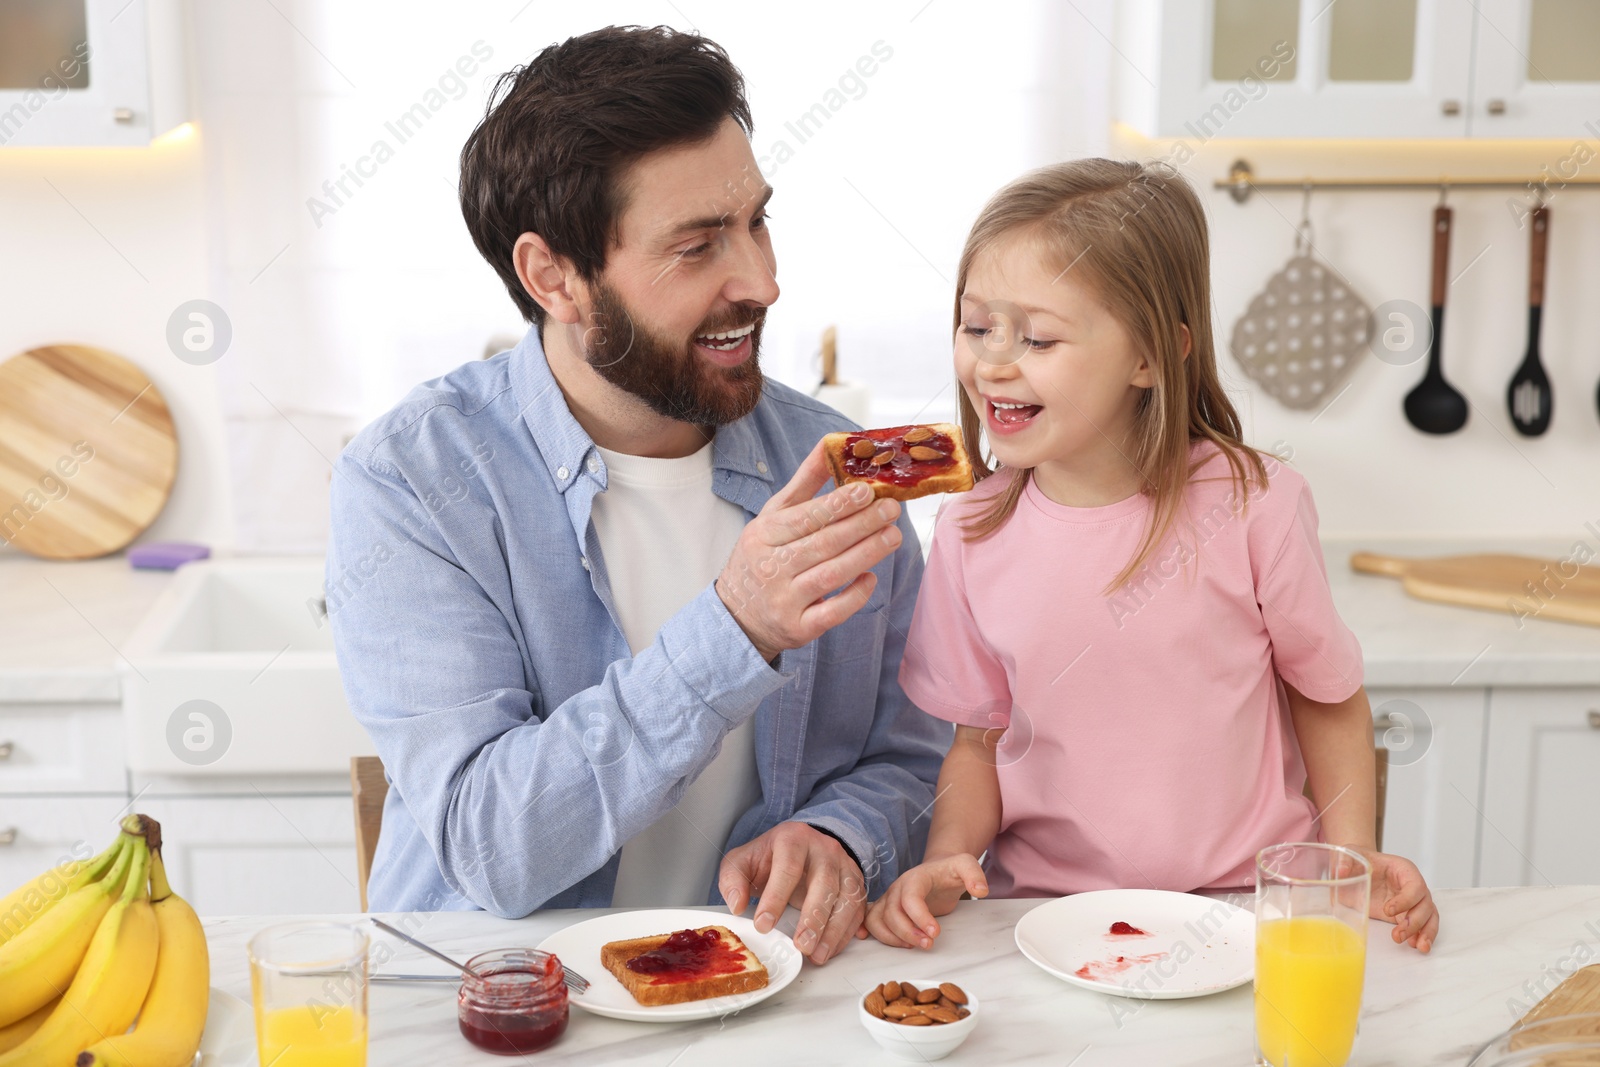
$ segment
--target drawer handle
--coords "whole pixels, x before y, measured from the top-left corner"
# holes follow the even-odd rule
[[[0,846],[10,846],[14,844],[18,836],[18,832],[17,828],[13,826],[0,831]]]
[[[0,760],[9,760],[13,754],[14,748],[14,742],[7,740],[0,743]]]
[[[1595,729],[1600,729],[1600,709],[1589,709],[1587,713],[1587,721],[1590,728]]]

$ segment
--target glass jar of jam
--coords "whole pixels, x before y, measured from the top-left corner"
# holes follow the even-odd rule
[[[516,948],[487,951],[471,958],[466,965],[475,974],[464,976],[458,996],[458,1022],[461,1033],[473,1044],[491,1053],[514,1055],[537,1051],[555,1042],[567,1027],[569,1007],[562,966],[556,955],[533,949]]]

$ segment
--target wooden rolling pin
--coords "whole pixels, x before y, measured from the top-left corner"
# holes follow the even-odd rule
[[[1508,554],[1486,554],[1431,558],[1405,558],[1360,551],[1351,554],[1350,565],[1356,572],[1400,578],[1405,591],[1413,597],[1455,605],[1512,614],[1520,620],[1529,617],[1600,626],[1600,568],[1579,565],[1574,559],[1548,560]]]

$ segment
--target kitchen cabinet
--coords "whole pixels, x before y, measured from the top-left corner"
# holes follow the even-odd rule
[[[1478,23],[1473,70],[1473,113],[1469,134],[1474,137],[1561,138],[1569,141],[1593,139],[1600,116],[1600,8],[1590,0],[1475,0]]]
[[[163,852],[171,879],[202,914],[283,914],[310,910],[359,911],[355,858],[353,813],[350,796],[293,796],[254,793],[228,796],[142,796],[134,806],[162,823],[164,841]]]
[[[1600,92],[1600,6],[1585,0],[1357,0],[1134,0],[1116,5],[1115,39],[1120,54],[1113,85],[1116,117],[1146,135],[1203,142],[1216,137],[1348,138],[1581,138]]]
[[[120,820],[129,810],[125,796],[20,796],[0,795],[0,897],[48,869],[74,859],[85,859],[99,852],[113,842]]]
[[[155,137],[186,121],[189,113],[184,58],[184,20],[181,0],[57,0],[0,5],[0,146],[145,146]]]
[[[1482,688],[1379,688],[1368,690],[1374,716],[1374,741],[1389,750],[1383,848],[1415,862],[1431,886],[1456,888],[1477,886],[1478,824],[1487,694]]]
[[[117,704],[55,704],[43,703],[0,704],[0,795],[18,795],[76,793],[126,794],[127,781],[122,742],[122,710]]]
[[[1600,688],[1576,687],[1568,688],[1499,688],[1491,690],[1483,813],[1481,885],[1590,884],[1600,882],[1600,730]]]

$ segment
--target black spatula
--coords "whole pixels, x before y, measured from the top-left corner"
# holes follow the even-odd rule
[[[1550,382],[1541,362],[1539,343],[1542,312],[1549,217],[1548,209],[1541,204],[1531,214],[1532,229],[1530,247],[1528,343],[1524,358],[1508,386],[1507,401],[1513,425],[1519,433],[1529,437],[1543,435],[1550,426],[1553,404]]]
[[[1406,395],[1403,406],[1406,417],[1417,429],[1430,434],[1448,434],[1459,430],[1466,423],[1468,408],[1465,398],[1445,380],[1442,371],[1442,325],[1447,284],[1448,257],[1452,209],[1441,204],[1435,209],[1431,298],[1432,333],[1426,372],[1423,380]]]

